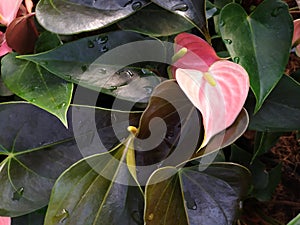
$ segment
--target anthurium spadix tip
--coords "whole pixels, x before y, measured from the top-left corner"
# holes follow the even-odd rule
[[[175,63],[175,76],[178,84],[189,99],[201,113],[203,118],[203,125],[205,130],[204,139],[201,147],[205,146],[213,136],[227,128],[233,123],[240,112],[244,104],[248,94],[249,88],[249,77],[245,69],[241,66],[233,62],[225,60],[221,60],[216,54],[213,48],[201,38],[185,33],[178,39],[181,46],[188,49],[187,53]],[[198,45],[202,51],[196,50]],[[191,37],[191,43],[189,43],[188,37]]]

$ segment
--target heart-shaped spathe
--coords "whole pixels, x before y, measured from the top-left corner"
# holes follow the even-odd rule
[[[194,105],[199,109],[202,115],[205,134],[201,147],[204,147],[214,135],[230,126],[234,121],[240,112],[248,95],[249,85],[249,78],[248,74],[244,68],[236,63],[225,60],[221,60],[216,54],[213,48],[200,38],[190,34],[181,34],[181,38],[176,40],[181,40],[178,45],[187,48],[187,53],[175,63],[175,75],[177,82],[183,91]],[[181,51],[178,47],[175,51]],[[190,44],[188,40],[192,40]]]

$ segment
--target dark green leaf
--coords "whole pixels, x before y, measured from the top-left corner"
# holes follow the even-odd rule
[[[62,43],[58,35],[50,32],[48,31],[44,31],[44,32],[40,34],[39,38],[36,43],[35,49],[35,53],[39,53],[41,52],[48,51],[61,45],[62,45]]]
[[[127,126],[130,124],[136,125],[139,114],[132,114],[130,122],[128,119],[128,113],[113,111],[97,108],[78,106],[71,106],[69,112],[69,129],[67,129],[52,115],[28,103],[9,103],[5,104],[0,104],[0,155],[6,157],[0,164],[0,215],[17,216],[26,214],[47,205],[52,187],[55,181],[60,174],[72,164],[84,156],[102,152],[115,146],[124,138],[128,135]],[[113,130],[112,123],[112,118],[114,118],[114,125],[118,127],[117,133]]]
[[[2,77],[5,84],[12,92],[20,97],[58,117],[61,122],[67,127],[68,125],[66,116],[68,108],[70,104],[73,88],[73,84],[67,82],[57,77],[38,65],[29,61],[18,59],[16,58],[16,54],[12,53],[5,56],[2,60],[2,68],[1,66]]]
[[[121,224],[128,225],[143,224],[142,218],[143,208],[143,193],[131,175],[125,162],[127,151],[128,142],[132,141],[130,137],[124,144],[117,147],[113,151],[95,155],[84,159],[76,163],[62,174],[58,179],[53,189],[45,221],[47,225],[61,224],[70,225],[90,225],[94,224],[101,225],[117,225]]]
[[[150,178],[146,187],[145,198],[146,196],[146,206],[144,218],[147,225],[171,225],[175,224],[182,225],[189,225],[204,224],[208,225],[223,224],[232,224],[237,215],[239,201],[245,196],[249,187],[249,182],[250,175],[247,169],[236,164],[219,163],[215,163],[210,165],[203,165],[194,167],[190,167],[177,170],[177,169],[170,167],[161,168],[154,172]]]
[[[257,157],[262,154],[267,152],[268,151],[275,145],[279,138],[281,136],[285,133],[282,132],[257,132],[256,135],[255,139],[254,154],[252,160],[252,161]]]
[[[46,213],[47,207],[45,207],[41,209],[36,211],[29,214],[27,214],[23,216],[17,217],[12,218],[12,222],[11,225],[43,225],[44,223],[44,218]]]
[[[300,102],[297,96],[300,96],[300,85],[296,81],[291,78],[287,76],[283,76],[275,88],[268,97],[265,102],[263,106],[259,112],[255,114],[250,113],[250,120],[249,129],[260,131],[270,131],[274,132],[279,131],[287,131],[298,130],[300,127]],[[253,110],[250,97],[245,107],[248,107],[248,112],[252,112]]]
[[[149,2],[147,0],[131,1],[127,0],[99,1],[93,1],[75,0],[71,1],[53,0],[42,0],[37,4],[36,11],[36,16],[40,24],[50,31],[55,33],[64,34],[70,34],[79,33],[85,31],[95,30],[109,25],[123,18],[128,16],[144,6]]]
[[[280,79],[284,71],[289,58],[289,54],[293,32],[293,22],[288,10],[288,6],[283,2],[279,0],[264,0],[249,16],[239,4],[233,3],[226,5],[222,10],[220,14],[219,24],[222,37],[230,54],[233,59],[239,59],[239,64],[243,66],[247,71],[250,77],[250,81],[251,87],[256,97],[256,104],[255,111],[258,111],[266,98]]]
[[[20,56],[20,58],[32,61],[45,68],[52,73],[64,79],[81,85],[90,89],[103,92],[114,96],[118,98],[136,102],[147,102],[154,87],[160,83],[160,79],[152,72],[141,69],[121,69],[131,64],[143,61],[151,61],[164,62],[165,54],[164,47],[160,42],[156,41],[138,44],[138,41],[147,40],[141,35],[133,32],[119,31],[109,33],[85,38],[72,42],[66,44],[51,51],[34,55]]]
[[[165,1],[167,0],[151,0],[151,1],[160,6],[174,13],[184,17],[193,23],[205,36],[208,39],[209,36],[207,27],[207,23],[205,13],[205,0],[175,0],[169,1],[171,0]]]
[[[153,36],[168,36],[176,34],[193,28],[193,25],[183,17],[163,9],[154,4],[152,4],[145,7],[137,12],[131,16],[120,21],[118,23],[122,29],[135,31],[146,35]]]
[[[270,171],[266,171],[266,166],[257,158],[252,161],[253,156],[249,153],[236,145],[232,145],[231,150],[231,161],[238,163],[247,167],[251,171],[252,175],[252,184],[254,188],[252,192],[253,196],[262,201],[266,201],[270,199],[276,187],[280,181],[281,174],[280,171],[281,166],[279,165],[274,168]]]

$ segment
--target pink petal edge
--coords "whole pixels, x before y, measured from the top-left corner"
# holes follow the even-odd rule
[[[11,223],[11,218],[9,217],[0,217],[0,225],[10,225]]]
[[[18,10],[22,2],[22,0],[0,0],[0,23],[6,26],[8,26],[11,21],[16,17]]]

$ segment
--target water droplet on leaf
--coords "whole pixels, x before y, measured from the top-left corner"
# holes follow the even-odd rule
[[[94,41],[88,40],[88,48],[94,48],[95,46],[93,42]]]
[[[108,51],[108,47],[107,46],[103,46],[100,50],[102,52],[107,52]]]
[[[220,23],[221,28],[222,27],[225,25],[225,21],[224,20],[220,20],[219,25]]]
[[[119,87],[116,86],[110,86],[109,90],[115,90]]]
[[[35,102],[36,100],[37,99],[33,98],[28,101],[32,102]]]
[[[106,69],[104,68],[100,68],[99,71],[101,74],[106,74]]]
[[[82,65],[81,68],[82,72],[83,72],[87,71],[88,67],[87,65]]]
[[[239,57],[234,57],[233,60],[235,63],[239,63],[240,59]]]
[[[98,36],[96,39],[97,44],[105,44],[108,40],[108,36]]]
[[[60,212],[55,215],[55,216],[59,221],[59,223],[63,223],[69,216],[69,212],[65,209],[62,209]]]
[[[282,6],[280,6],[278,7],[273,9],[272,13],[271,11],[271,16],[275,17],[279,15],[281,10],[282,10]]]
[[[182,3],[175,5],[171,8],[171,10],[176,11],[180,11],[184,12],[188,10],[188,6],[186,4]]]
[[[127,70],[126,73],[127,76],[132,77],[134,76],[133,72],[129,70]]]
[[[150,213],[147,218],[150,222],[151,221],[154,219],[154,214],[152,213]]]
[[[145,86],[142,88],[144,88],[147,94],[151,94],[153,90],[153,87],[149,86]]]
[[[62,104],[57,105],[57,109],[60,109],[64,107],[65,105],[66,107],[66,103],[64,102],[60,103]]]
[[[24,187],[21,187],[17,189],[13,194],[12,200],[15,201],[17,200],[18,201],[21,199],[24,193]]]
[[[224,43],[227,44],[232,44],[232,40],[230,39],[224,39]]]
[[[134,2],[131,7],[133,8],[131,9],[135,11],[138,10],[142,7],[142,3],[138,1],[139,2]]]

